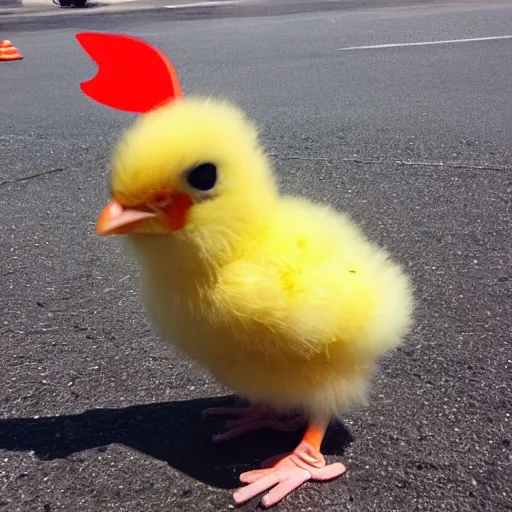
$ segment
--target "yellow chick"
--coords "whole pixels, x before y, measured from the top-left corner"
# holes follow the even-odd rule
[[[410,280],[383,250],[370,243],[356,225],[344,214],[301,198],[281,196],[277,190],[271,166],[259,142],[256,127],[233,105],[206,99],[180,98],[140,117],[122,138],[113,157],[111,180],[112,200],[101,214],[96,227],[100,235],[126,234],[129,246],[140,264],[143,299],[150,317],[168,343],[175,344],[209,370],[222,383],[253,404],[249,409],[209,411],[205,414],[232,414],[236,419],[226,424],[231,428],[216,439],[221,441],[261,427],[289,430],[300,427],[303,414],[309,423],[303,440],[293,453],[268,460],[263,469],[242,473],[240,481],[250,484],[235,491],[234,500],[240,504],[269,489],[261,503],[270,507],[307,480],[328,480],[346,471],[341,463],[327,465],[319,449],[330,420],[340,416],[352,405],[364,402],[370,375],[379,356],[401,343],[410,326],[413,304]]]

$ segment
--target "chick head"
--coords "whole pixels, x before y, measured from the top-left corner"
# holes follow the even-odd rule
[[[227,103],[212,100],[183,97],[142,116],[125,133],[114,152],[110,180],[112,200],[104,209],[97,222],[97,233],[101,235],[123,234],[152,235],[192,239],[201,244],[214,243],[225,248],[252,236],[266,225],[272,217],[276,201],[276,189],[272,171],[259,142],[256,128],[239,109]]]

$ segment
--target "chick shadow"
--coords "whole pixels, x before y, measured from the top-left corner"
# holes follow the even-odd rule
[[[247,434],[238,439],[222,443],[212,443],[212,435],[222,431],[223,420],[201,418],[202,410],[209,407],[241,406],[245,405],[231,395],[223,397],[140,405],[117,409],[94,409],[75,415],[33,418],[0,419],[0,449],[12,451],[31,451],[41,460],[61,459],[75,453],[96,449],[105,452],[111,444],[120,444],[167,463],[177,470],[204,483],[218,488],[231,489],[239,486],[238,476],[240,472],[258,468],[263,460],[274,455],[292,450],[300,440],[302,432],[279,433],[268,430]],[[325,455],[341,456],[353,438],[343,425],[336,423],[330,426],[323,449]]]

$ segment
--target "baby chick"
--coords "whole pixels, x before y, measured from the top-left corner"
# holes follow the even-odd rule
[[[235,419],[227,423],[228,431],[216,439],[225,440],[258,428],[298,429],[305,418],[308,425],[303,440],[291,454],[277,456],[264,463],[264,468],[242,474],[240,480],[248,485],[235,491],[234,500],[240,504],[269,489],[262,502],[268,508],[308,480],[328,480],[343,474],[346,468],[340,463],[327,465],[320,449],[329,422],[365,399],[369,380],[378,358],[401,343],[410,327],[413,308],[412,288],[409,278],[384,250],[371,243],[346,215],[303,198],[280,195],[270,163],[258,139],[257,129],[239,109],[225,102],[198,98],[185,98],[177,93],[173,100],[148,111],[125,133],[114,153],[110,181],[112,199],[97,220],[98,235],[125,235],[129,246],[140,266],[143,299],[150,317],[166,342],[175,344],[190,357],[198,361],[219,380],[253,405],[242,410],[207,410],[206,414],[234,415]]]

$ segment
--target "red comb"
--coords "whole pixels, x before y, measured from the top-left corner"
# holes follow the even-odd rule
[[[181,96],[181,89],[177,74],[172,64],[162,52],[145,42],[135,38],[122,35],[84,32],[76,35],[77,40],[93,60],[97,63],[99,70],[96,76],[90,80],[80,84],[81,89],[87,96],[100,103],[116,109],[132,112],[144,113],[157,107],[164,103]]]

